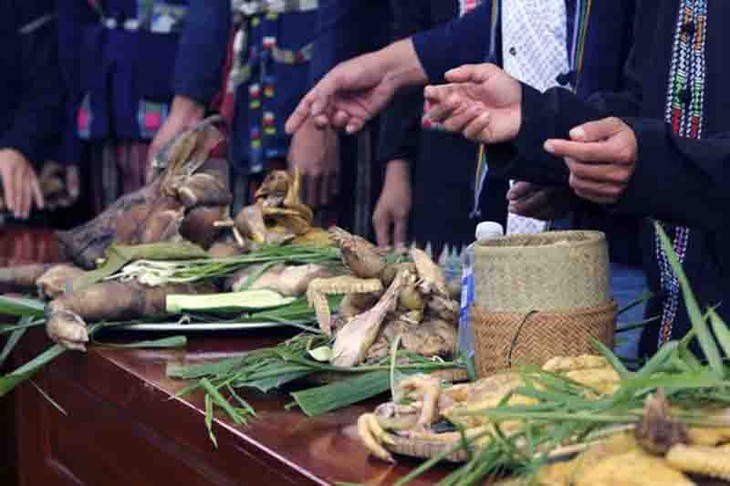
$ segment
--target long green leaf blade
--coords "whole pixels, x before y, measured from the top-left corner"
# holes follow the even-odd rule
[[[655,223],[656,232],[659,236],[662,247],[676,276],[680,283],[686,308],[693,328],[697,334],[697,338],[712,370],[719,375],[724,374],[724,368],[718,347],[708,327],[695,296],[692,290],[686,275],[673,248],[671,241],[659,223]]]
[[[383,370],[363,374],[322,386],[296,392],[291,394],[298,405],[307,416],[313,417],[372,398],[388,391],[390,379],[388,370]]]

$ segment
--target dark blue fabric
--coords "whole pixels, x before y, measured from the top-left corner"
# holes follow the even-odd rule
[[[63,92],[61,87],[58,64],[56,23],[53,19],[26,33],[21,32],[22,28],[45,16],[54,16],[54,5],[52,0],[3,0],[0,18],[0,114],[0,148],[10,148],[20,151],[31,163],[41,163],[47,157],[53,156],[63,115]]]
[[[320,0],[317,18],[317,36],[315,44],[315,56],[312,62],[311,75],[311,81],[316,82],[337,64],[360,54],[378,49],[388,41],[390,29],[390,15],[389,0]]]
[[[242,173],[260,172],[268,169],[269,162],[286,157],[289,138],[285,133],[284,124],[309,86],[310,61],[285,64],[274,59],[270,51],[264,48],[264,37],[274,37],[278,48],[290,51],[298,51],[313,42],[316,34],[316,12],[293,12],[272,16],[256,16],[248,20],[249,26],[248,44],[243,57],[251,68],[251,78],[236,89],[236,101],[231,140],[231,156],[234,168]],[[253,106],[250,90],[253,86],[259,89],[260,107]],[[267,130],[265,121],[266,114],[273,115],[275,125]]]
[[[580,97],[586,97],[597,91],[622,88],[622,69],[631,43],[634,0],[593,0],[590,13],[582,69],[576,91]],[[443,75],[449,69],[465,64],[482,62],[487,57],[491,33],[489,29],[493,22],[491,18],[492,2],[487,1],[469,14],[437,28],[416,35],[413,39],[418,56],[432,83],[443,83]],[[640,224],[636,217],[608,215],[583,204],[578,204],[573,211],[573,226],[604,231],[608,236],[612,261],[637,266],[641,264],[641,254],[637,238]],[[574,0],[567,0],[569,44],[568,49],[572,47],[572,33],[576,25],[576,12]],[[551,178],[552,183],[564,183],[565,175],[561,178]],[[497,47],[495,52],[499,53],[501,49]]]
[[[108,0],[93,2],[74,0],[58,0],[60,54],[69,100],[66,116],[67,133],[62,158],[67,161],[77,161],[80,153],[78,138],[101,139],[112,137],[132,140],[149,139],[153,134],[145,132],[139,120],[142,103],[155,103],[165,113],[173,95],[173,80],[176,69],[176,54],[181,30],[189,19],[183,18],[179,27],[169,32],[151,31],[155,12],[172,7],[184,12],[188,2],[184,0]],[[225,53],[225,39],[219,52],[214,48],[227,31],[213,33],[217,26],[208,24],[216,7],[223,12],[224,0],[196,0],[194,12],[204,19],[191,21],[191,32],[184,37],[187,45],[198,43],[208,48],[201,51],[200,55],[186,58],[177,71],[190,74],[180,78],[181,90],[199,100],[211,96],[219,84],[220,69],[209,69],[216,61],[220,64]],[[78,133],[77,118],[81,104],[90,114],[88,130]],[[119,25],[130,19],[138,19],[143,26],[137,31],[126,30]],[[114,29],[101,24],[103,18],[115,20],[119,26]]]
[[[189,0],[188,12],[178,47],[178,53],[175,66],[174,91],[175,95],[183,95],[205,104],[209,103],[221,87],[222,67],[231,26],[231,6],[229,0]]]
[[[726,2],[710,2],[708,7],[704,128],[702,142],[672,136],[671,127],[663,121],[672,46],[679,2],[675,0],[637,0],[632,54],[625,72],[625,91],[618,93],[601,93],[593,97],[591,104],[582,103],[563,90],[551,90],[541,95],[527,87],[523,87],[523,126],[516,142],[499,148],[503,150],[503,174],[539,181],[547,178],[564,177],[565,165],[561,160],[544,155],[538,161],[523,154],[536,148],[533,142],[555,137],[566,138],[568,129],[575,124],[613,114],[624,117],[633,127],[639,143],[639,160],[624,197],[612,211],[633,216],[658,218],[671,223],[689,226],[692,230],[684,268],[702,306],[721,304],[718,311],[727,320],[730,316],[726,302],[730,301],[730,232],[727,225],[730,194],[730,94],[726,87],[730,69],[725,48],[730,42],[727,26],[730,21],[730,5]],[[646,219],[641,243],[650,287],[659,293],[659,276],[655,256],[653,230]],[[649,354],[656,349],[659,324],[649,326],[642,339],[642,351]],[[683,336],[691,326],[683,304],[678,313],[672,336]],[[649,314],[656,316],[658,301],[650,302]]]

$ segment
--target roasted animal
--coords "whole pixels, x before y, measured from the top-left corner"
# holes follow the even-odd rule
[[[179,137],[166,152],[158,157],[166,167],[149,185],[133,193],[123,196],[95,219],[76,229],[58,233],[58,239],[65,257],[82,268],[93,269],[107,247],[114,243],[130,245],[162,241],[181,241],[180,226],[186,226],[185,219],[196,207],[226,207],[233,199],[222,181],[222,175],[217,173],[196,174],[206,161],[211,150],[222,141],[223,136],[214,126],[215,119],[209,119]],[[199,241],[209,241],[206,237],[198,236]]]
[[[442,444],[445,448],[461,440],[461,433],[455,430],[460,427],[469,436],[482,437],[476,441],[477,446],[492,439],[497,431],[491,420],[483,415],[470,412],[493,408],[500,405],[513,406],[525,406],[537,403],[535,398],[519,394],[519,389],[527,384],[522,375],[514,372],[504,372],[470,383],[443,387],[439,380],[431,376],[418,376],[407,379],[397,386],[393,402],[381,405],[373,413],[359,421],[359,429],[363,442],[375,457],[391,461],[392,457],[388,449],[399,451],[408,450],[419,456],[424,455],[417,450],[419,442],[426,449],[436,444]],[[587,378],[592,373],[602,374],[605,368],[610,366],[603,357],[582,356],[575,358],[560,358],[545,365],[550,371],[566,377],[571,374],[584,384],[595,380]],[[502,434],[514,434],[523,424],[517,420],[500,421],[499,429]],[[432,429],[433,424],[446,421],[454,427],[452,433]],[[411,445],[404,444],[404,438],[411,438]]]

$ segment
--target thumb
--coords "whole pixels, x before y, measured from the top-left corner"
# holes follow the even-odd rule
[[[619,119],[614,117],[610,117],[601,120],[588,122],[574,128],[570,132],[570,136],[572,140],[580,142],[596,142],[604,140],[620,132],[623,126],[623,122]]]
[[[406,214],[402,216],[396,216],[394,221],[394,225],[393,242],[395,248],[402,248],[406,245],[407,233],[407,224],[408,218]]]
[[[486,81],[495,74],[500,71],[500,68],[493,64],[486,63],[484,64],[469,64],[447,71],[445,77],[448,82],[455,83],[460,83],[471,82],[480,83]]]

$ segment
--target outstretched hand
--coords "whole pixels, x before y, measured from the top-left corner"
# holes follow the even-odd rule
[[[393,96],[395,89],[382,68],[376,54],[367,54],[340,64],[331,71],[313,88],[304,97],[286,123],[286,132],[292,134],[298,130],[311,118],[318,128],[332,127],[346,130],[347,133],[354,133],[362,129],[366,122],[384,108]]]
[[[446,73],[446,79],[450,84],[426,87],[424,94],[433,107],[427,115],[431,120],[441,124],[448,131],[461,134],[468,139],[477,142],[491,144],[511,140],[518,134],[521,123],[521,86],[516,80],[494,64],[481,64],[477,65],[466,65]]]

